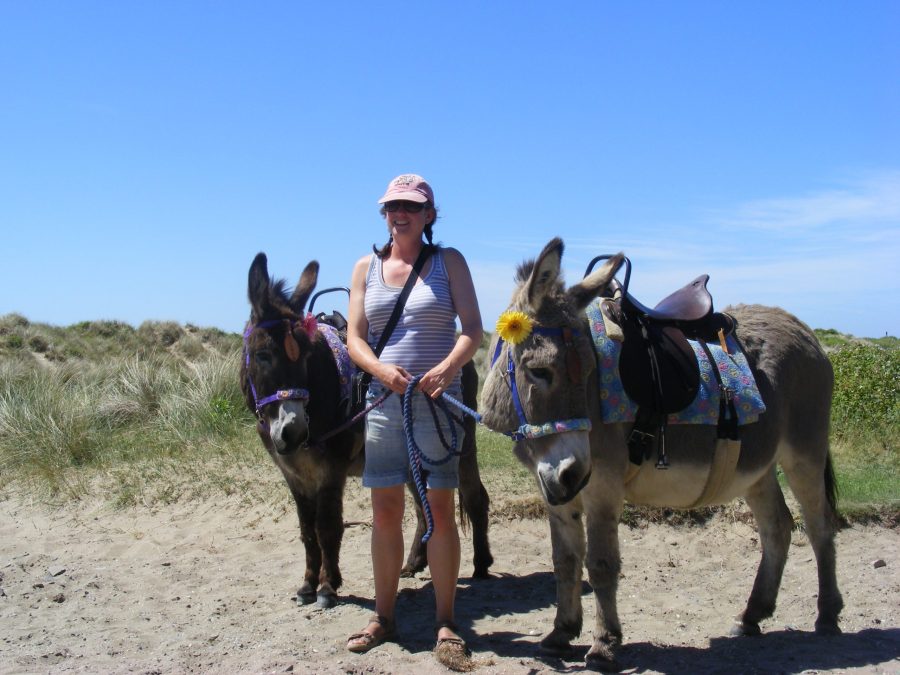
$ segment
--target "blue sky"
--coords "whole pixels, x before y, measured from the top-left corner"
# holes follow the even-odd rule
[[[375,204],[390,178],[402,172],[419,172],[432,183],[441,212],[435,239],[463,250],[472,270],[486,328],[490,328],[510,296],[515,266],[557,235],[566,241],[566,278],[574,284],[593,255],[624,250],[633,260],[632,292],[648,305],[705,271],[718,308],[737,301],[780,305],[811,325],[866,336],[900,333],[900,2],[464,2],[403,5],[369,2],[76,2],[0,2],[0,314],[17,311],[32,320],[64,325],[88,319],[173,320],[238,332],[247,318],[246,273],[256,252],[267,252],[272,274],[294,281],[311,258],[321,263],[319,288],[347,284],[353,262],[387,234]],[[315,309],[339,308],[344,302],[333,295]]]

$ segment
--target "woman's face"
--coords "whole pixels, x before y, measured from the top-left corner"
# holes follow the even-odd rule
[[[433,217],[433,211],[430,206],[426,206],[414,214],[406,209],[414,210],[419,204],[405,201],[394,201],[385,204],[385,217],[389,232],[395,239],[402,238],[418,239],[422,237],[425,227]]]

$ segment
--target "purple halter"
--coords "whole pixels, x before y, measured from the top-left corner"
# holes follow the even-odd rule
[[[285,321],[288,321],[291,327],[298,322],[287,320],[270,320],[248,325],[243,334],[243,348],[247,373],[247,379],[254,401],[256,415],[260,421],[264,421],[262,411],[265,406],[275,402],[289,400],[298,400],[305,404],[309,401],[310,395],[308,389],[296,388],[278,390],[272,395],[259,399],[254,385],[249,373],[250,355],[248,344],[250,334],[257,328],[266,328],[281,324]]]

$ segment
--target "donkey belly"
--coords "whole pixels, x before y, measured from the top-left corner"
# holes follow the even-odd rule
[[[685,465],[664,470],[657,469],[652,460],[643,464],[637,476],[625,486],[625,499],[634,504],[685,509],[727,503],[745,494],[749,488],[761,477],[762,472],[749,475],[736,472],[730,481],[722,484],[711,500],[701,504],[697,503],[704,492],[710,473],[710,465]]]
[[[638,473],[625,485],[625,497],[630,503],[675,508],[688,508],[727,503],[741,496],[769,470],[770,459],[760,457],[757,450],[752,449],[753,442],[744,444],[733,458],[738,462],[736,467],[727,470],[728,462],[723,463],[722,448],[717,448],[714,428],[680,427],[669,426],[668,444],[669,469],[657,469],[655,456],[643,462]],[[747,453],[755,456],[761,461],[748,461]],[[714,456],[719,452],[718,465],[714,467]]]

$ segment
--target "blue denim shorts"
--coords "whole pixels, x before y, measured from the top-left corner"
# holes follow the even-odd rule
[[[365,465],[362,480],[363,486],[369,488],[382,488],[404,484],[412,479],[406,436],[404,432],[401,395],[394,393],[379,407],[371,411],[366,418]],[[422,474],[429,489],[450,489],[459,487],[458,472],[459,458],[456,454],[443,463],[435,464],[430,461],[441,462],[447,458],[449,453],[442,443],[424,393],[414,392],[412,402],[414,442],[422,451]],[[373,379],[366,400],[367,406],[386,392],[385,387]],[[446,415],[438,408],[436,412],[444,438],[448,444],[453,440]],[[456,433],[456,452],[461,450],[464,437],[464,429],[454,422]],[[455,399],[462,400],[459,390],[447,392]],[[456,414],[455,408],[449,408]]]

